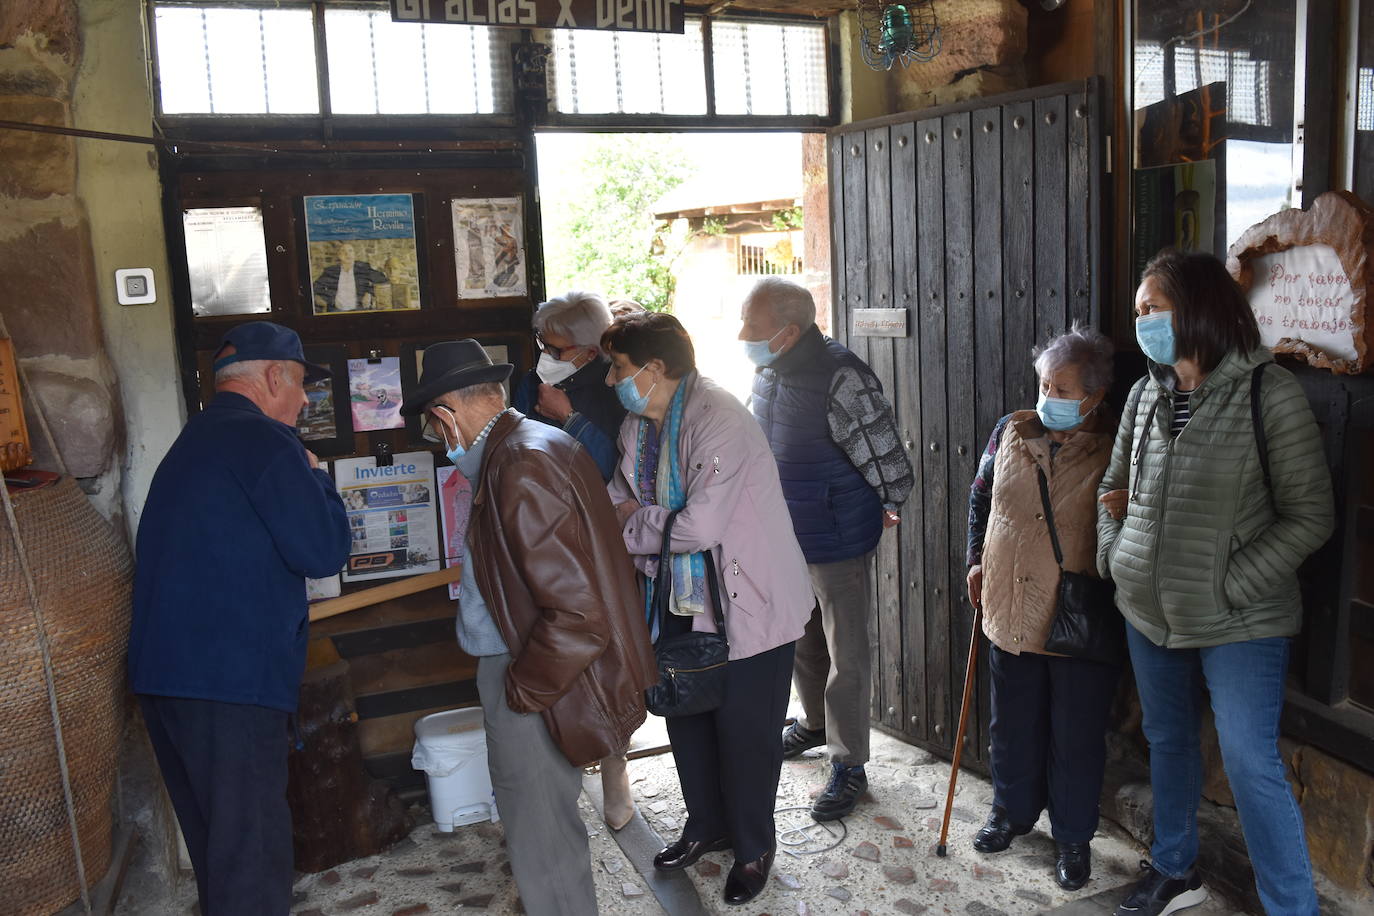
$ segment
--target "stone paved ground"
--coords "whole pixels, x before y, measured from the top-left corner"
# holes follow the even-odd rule
[[[1142,850],[1115,826],[1107,823],[1094,843],[1094,878],[1079,893],[1064,893],[1053,881],[1054,846],[1045,820],[1006,852],[986,857],[971,850],[971,838],[985,816],[992,789],[985,780],[961,772],[946,859],[934,856],[949,767],[925,753],[874,731],[872,761],[868,768],[872,796],[833,834],[811,821],[804,810],[827,776],[826,764],[817,755],[785,763],[778,795],[780,851],[768,889],[748,907],[725,907],[720,897],[731,854],[712,854],[687,871],[700,897],[701,908],[673,904],[671,913],[729,913],[745,916],[803,916],[827,914],[970,914],[974,916],[1015,916],[1052,911],[1098,916],[1109,912],[1121,890],[1134,879]],[[298,876],[293,916],[399,916],[476,911],[497,914],[520,914],[498,824],[473,825],[442,835],[421,815],[421,823],[398,848],[315,875]],[[590,839],[600,913],[630,916],[665,912],[593,806],[594,787],[581,801]],[[674,840],[681,830],[684,814],[671,754],[631,761],[630,774],[640,812],[663,842]],[[131,880],[116,911],[119,916],[180,916],[194,912],[194,882],[184,878],[171,888],[157,882]],[[1189,916],[1229,916],[1235,911],[1214,898]],[[641,837],[656,847],[651,832],[626,830]],[[655,850],[631,848],[640,862]]]

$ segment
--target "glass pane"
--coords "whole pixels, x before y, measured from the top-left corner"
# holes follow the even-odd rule
[[[598,32],[554,29],[554,103],[557,111],[565,113],[650,113],[677,115],[702,115],[706,114],[704,51],[701,18],[688,16],[684,35],[614,31]]]
[[[769,115],[824,115],[828,113],[826,82],[827,31],[825,25],[716,21],[711,25],[715,74],[716,109],[719,114]]]
[[[511,107],[507,94],[494,91],[494,73],[506,84],[509,66],[502,63],[508,46],[495,38],[492,29],[476,26],[392,22],[387,8],[325,8],[326,45],[330,63],[331,111],[344,114],[450,114],[507,112]]]
[[[1374,200],[1374,0],[1361,0],[1358,13],[1359,19],[1357,54],[1356,103],[1356,131],[1354,137],[1354,192],[1365,201]]]
[[[184,211],[183,220],[193,313],[196,317],[266,313],[271,311],[263,220],[259,207],[227,207],[223,208],[197,208]]]
[[[319,110],[311,12],[306,8],[269,9],[157,6],[154,11],[162,111],[171,114],[245,113],[250,114],[315,113]]]

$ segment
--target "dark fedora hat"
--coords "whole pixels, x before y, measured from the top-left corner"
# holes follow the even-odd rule
[[[412,416],[422,412],[426,404],[445,393],[478,384],[493,382],[504,382],[511,374],[513,366],[509,364],[493,364],[485,350],[474,338],[433,344],[425,349],[421,376],[416,387],[405,396],[400,411],[401,415]]]

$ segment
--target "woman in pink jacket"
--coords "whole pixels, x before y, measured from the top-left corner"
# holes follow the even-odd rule
[[[772,454],[758,423],[736,398],[696,372],[692,342],[676,318],[662,313],[637,313],[617,319],[601,342],[613,363],[607,378],[629,412],[620,434],[621,460],[609,488],[622,520],[627,547],[642,571],[650,572],[661,550],[665,519],[678,509],[669,548],[695,581],[674,591],[663,634],[715,630],[709,594],[691,557],[710,550],[720,577],[720,593],[730,650],[724,704],[712,712],[666,720],[688,815],[682,836],[655,856],[655,867],[665,871],[687,868],[707,852],[733,848],[736,860],[725,882],[724,901],[737,905],[753,899],[765,886],[775,851],[774,802],[782,759],[780,735],[786,712],[795,641],[801,636],[815,602],[804,559],[794,535]]]

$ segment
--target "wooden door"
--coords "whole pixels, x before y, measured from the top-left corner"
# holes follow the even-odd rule
[[[877,551],[873,721],[923,747],[949,754],[956,730],[973,615],[965,590],[968,489],[988,435],[999,416],[1035,404],[1031,347],[1074,322],[1096,323],[1100,314],[1099,188],[1101,163],[1098,94],[1095,83],[1073,83],[845,126],[829,133],[833,271],[837,337],[874,368],[892,402],[917,481],[899,527],[886,533]],[[855,309],[895,308],[908,310],[906,337],[865,337],[850,333]],[[986,646],[965,745],[965,761],[985,765],[987,741]]]

